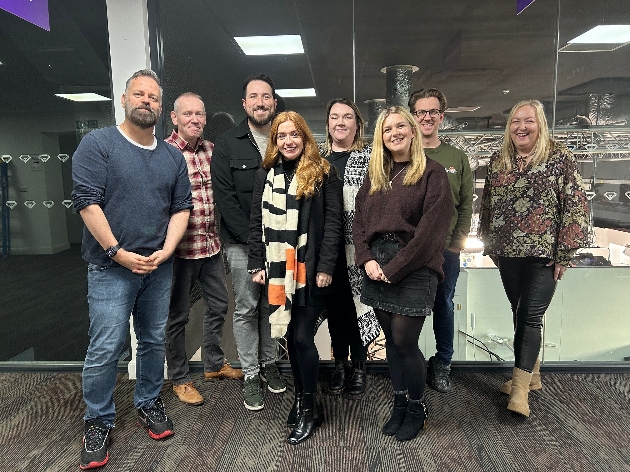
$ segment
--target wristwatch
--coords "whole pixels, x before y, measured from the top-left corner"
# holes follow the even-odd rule
[[[117,244],[114,246],[112,246],[105,250],[105,252],[110,258],[114,258],[119,250],[121,245]]]

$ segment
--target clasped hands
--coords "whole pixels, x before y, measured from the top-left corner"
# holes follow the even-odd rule
[[[329,286],[332,282],[332,276],[323,272],[318,272],[316,276],[316,283],[317,287],[322,288]],[[253,274],[252,275],[252,281],[264,285],[265,283],[266,276],[265,274],[265,270],[262,270]]]
[[[374,260],[370,260],[363,265],[369,278],[376,281],[382,281],[387,283],[391,283],[384,274],[382,270],[380,265]]]

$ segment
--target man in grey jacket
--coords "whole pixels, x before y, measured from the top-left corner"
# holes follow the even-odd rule
[[[221,238],[227,257],[235,299],[235,308],[233,318],[233,330],[242,370],[245,377],[243,391],[245,408],[255,411],[263,408],[264,402],[261,390],[261,379],[267,382],[268,389],[275,394],[286,391],[286,384],[279,373],[275,363],[277,356],[277,342],[271,335],[268,305],[262,294],[261,285],[254,283],[247,271],[249,224],[255,175],[260,166],[267,148],[269,131],[277,106],[273,82],[269,77],[260,74],[244,79],[242,104],[247,116],[237,127],[227,131],[216,139],[211,170],[216,205],[221,215]]]

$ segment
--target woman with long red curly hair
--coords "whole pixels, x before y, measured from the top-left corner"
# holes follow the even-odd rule
[[[269,303],[272,338],[287,335],[289,357],[295,384],[295,400],[286,423],[292,430],[287,440],[291,444],[297,444],[308,438],[324,419],[316,399],[319,358],[314,340],[316,319],[324,306],[326,296],[331,290],[330,286],[342,237],[342,185],[335,169],[320,155],[317,144],[303,117],[296,112],[288,111],[279,114],[272,123],[267,150],[261,168],[257,173],[254,186],[250,226],[248,271],[252,274],[253,281],[265,285]]]

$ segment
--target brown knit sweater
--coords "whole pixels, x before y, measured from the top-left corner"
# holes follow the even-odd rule
[[[441,281],[443,277],[442,267],[443,261],[442,251],[453,213],[453,205],[449,183],[444,167],[427,157],[427,166],[422,178],[413,186],[402,185],[405,171],[394,179],[390,190],[368,195],[372,183],[367,175],[356,197],[356,213],[353,225],[353,236],[355,243],[357,265],[361,267],[367,262],[374,259],[370,249],[370,243],[379,237],[379,233],[394,233],[399,241],[401,249],[391,262],[381,269],[388,280],[395,284],[414,271],[424,266],[437,272]],[[391,173],[392,178],[404,167],[405,163],[395,163]]]

